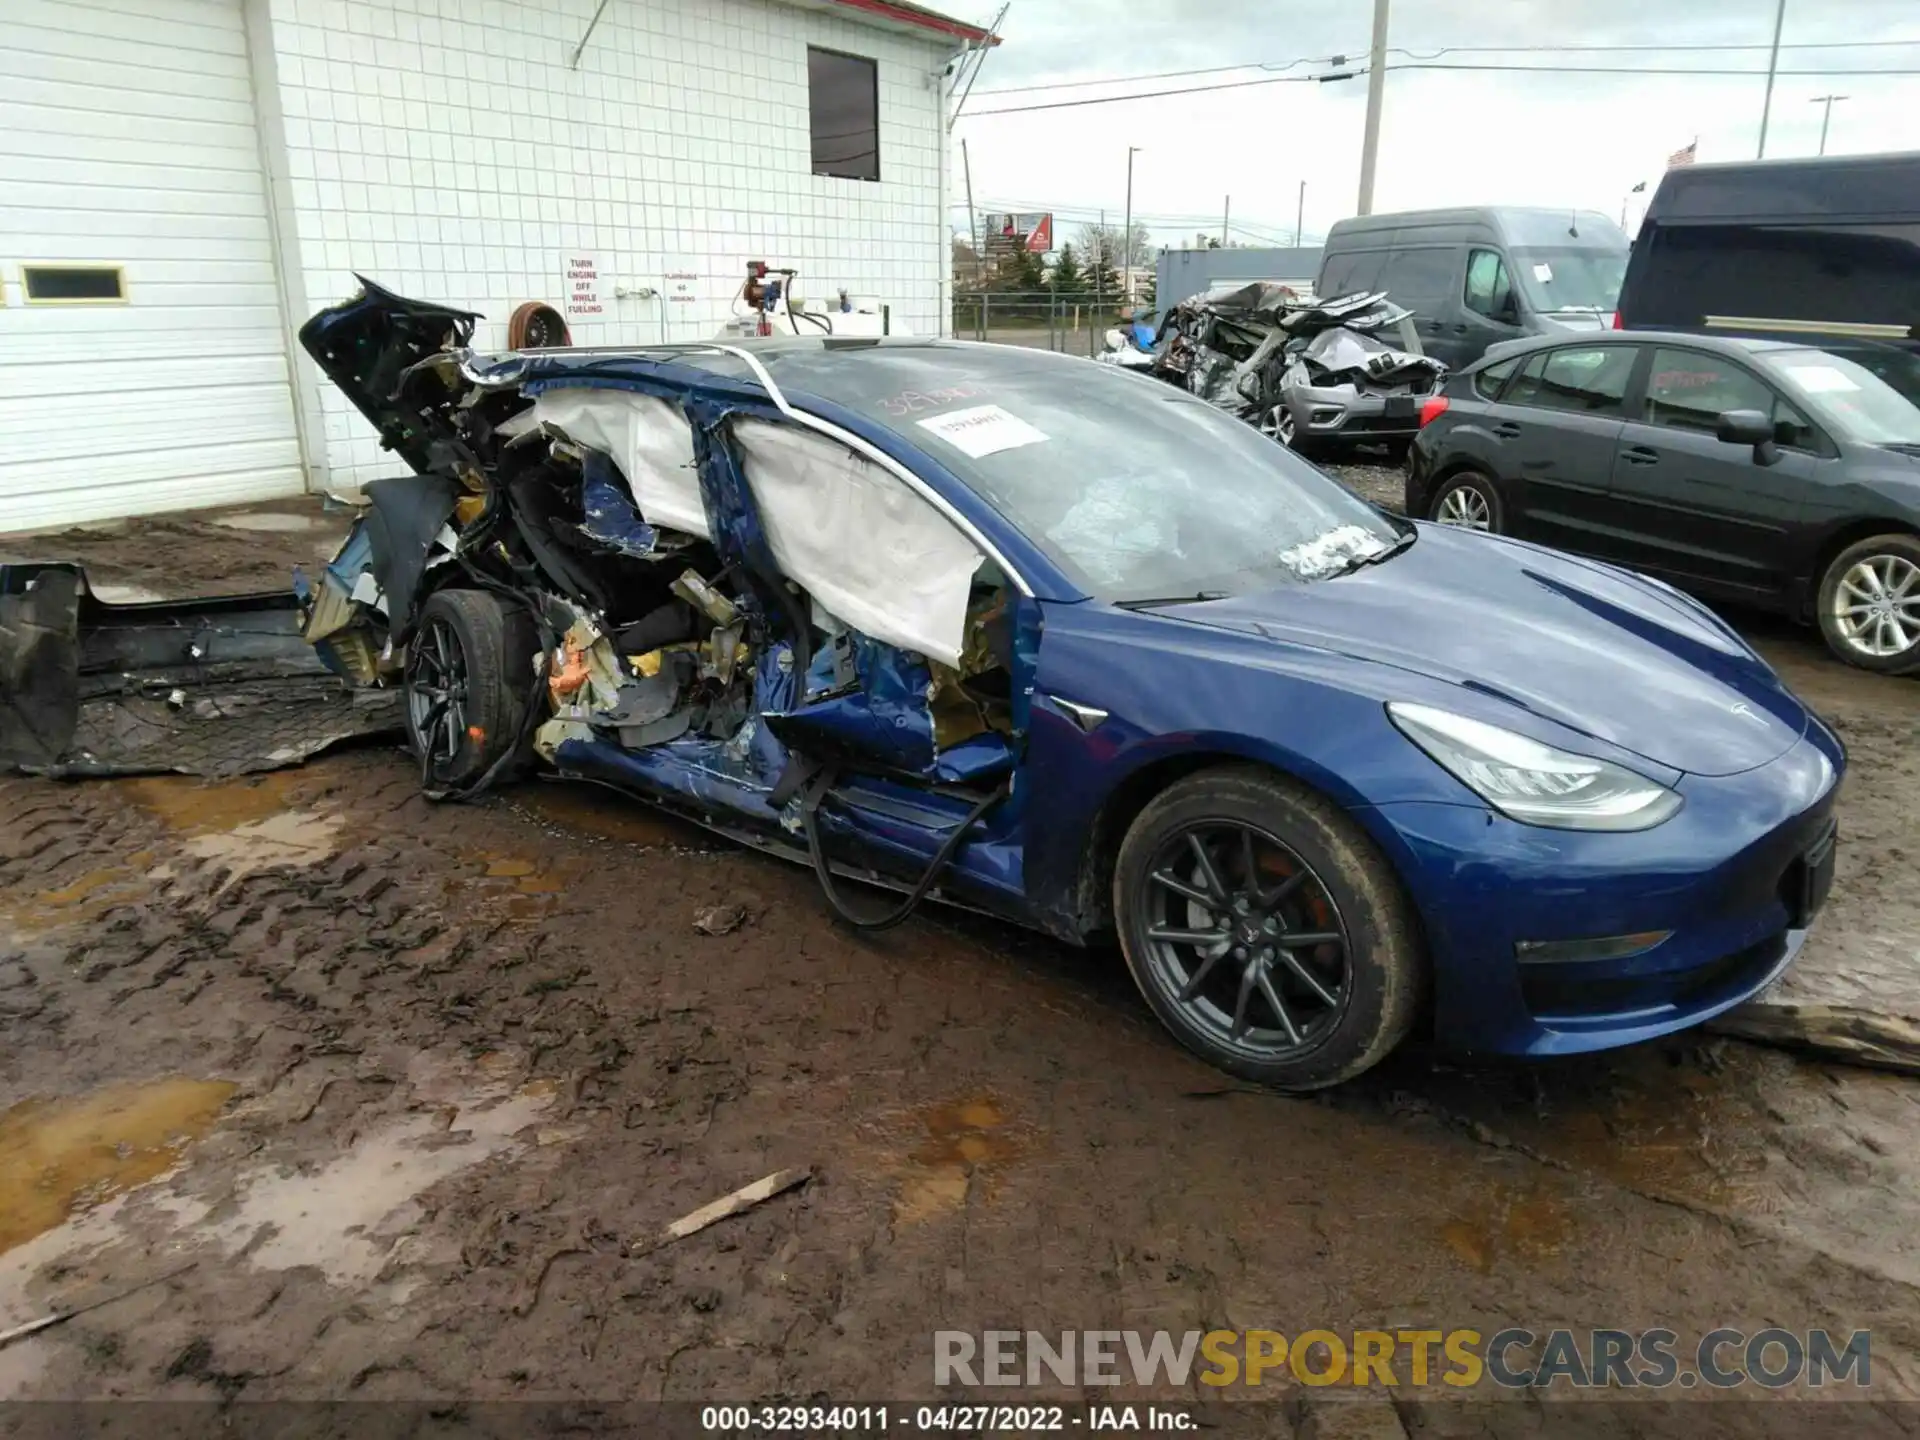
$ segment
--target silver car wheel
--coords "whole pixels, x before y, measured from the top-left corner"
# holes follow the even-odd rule
[[[1460,484],[1446,493],[1436,511],[1435,518],[1439,523],[1485,532],[1492,530],[1492,507],[1489,498],[1472,484]]]
[[[1920,567],[1900,555],[1884,554],[1865,557],[1844,573],[1830,603],[1834,627],[1846,644],[1864,656],[1880,659],[1898,656],[1920,641]]]
[[[1261,433],[1292,449],[1296,436],[1296,425],[1290,409],[1283,403],[1274,406],[1265,414],[1259,425]]]

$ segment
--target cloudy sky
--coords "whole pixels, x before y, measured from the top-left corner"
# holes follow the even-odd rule
[[[1300,183],[1306,182],[1304,228],[1310,239],[1355,210],[1367,80],[1265,84],[1174,97],[993,115],[987,111],[1112,94],[1326,72],[1336,53],[1364,64],[1372,26],[1370,0],[1012,0],[1001,47],[989,56],[953,135],[968,142],[976,207],[1055,210],[1064,235],[1103,206],[1117,225],[1126,196],[1126,147],[1143,147],[1134,160],[1134,210],[1163,244],[1219,227],[1229,194],[1236,239],[1292,238]],[[1393,0],[1375,211],[1488,202],[1579,207],[1618,215],[1634,184],[1658,179],[1669,153],[1697,138],[1700,161],[1752,159],[1757,143],[1776,0]],[[1833,107],[1829,154],[1920,148],[1920,4],[1913,0],[1789,0],[1767,147],[1769,158],[1814,154],[1825,93],[1850,96]],[[1622,75],[1411,69],[1413,64],[1618,67]],[[1276,68],[1092,86],[1076,82],[1253,63]],[[996,0],[949,0],[938,8],[985,24],[998,8]],[[1590,46],[1747,46],[1751,49],[1580,51]],[[1693,68],[1756,71],[1754,75],[1655,74]],[[956,153],[956,230],[967,220]],[[1902,68],[1912,75],[1859,73]]]

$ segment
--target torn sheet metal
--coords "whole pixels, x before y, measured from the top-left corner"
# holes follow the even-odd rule
[[[628,390],[566,387],[543,390],[534,400],[533,412],[540,422],[587,450],[598,450],[614,458],[626,478],[642,519],[654,527],[666,527],[705,539],[712,539],[695,462],[692,428],[685,413],[670,401]]]
[[[296,599],[291,592],[121,606],[101,602],[89,592],[82,568],[65,564],[0,566],[0,766],[56,776],[97,776],[171,772],[226,777],[294,765],[343,740],[397,731],[402,723],[398,692],[352,688],[326,669],[302,636]]]
[[[1011,769],[1013,752],[1006,737],[992,730],[974,734],[948,749],[937,747],[932,705],[937,689],[928,663],[860,635],[849,636],[854,672],[851,687],[842,680],[838,656],[832,646],[817,653],[805,679],[805,702],[785,714],[765,713],[762,718],[782,744],[813,759],[868,772],[877,767],[903,775],[959,783],[996,778]]]
[[[598,714],[619,711],[622,687],[629,682],[614,647],[591,617],[574,607],[555,602],[574,616],[557,649],[545,659],[548,696],[554,712],[535,732],[534,747],[541,756],[551,760],[560,745],[571,739],[592,739],[596,723],[618,729],[618,721],[597,721]]]
[[[829,438],[801,429],[743,418],[732,428],[772,554],[781,571],[853,628],[878,641],[958,666],[972,579],[984,556],[950,521],[891,474]]]
[[[588,450],[582,458],[581,502],[583,515],[582,533],[618,552],[635,558],[646,559],[655,555],[659,537],[656,529],[642,519],[614,462],[599,450]]]

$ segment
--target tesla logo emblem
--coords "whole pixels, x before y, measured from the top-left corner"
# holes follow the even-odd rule
[[[1734,703],[1731,709],[1733,714],[1752,720],[1756,723],[1764,726],[1766,723],[1765,719],[1752,710],[1745,702]]]

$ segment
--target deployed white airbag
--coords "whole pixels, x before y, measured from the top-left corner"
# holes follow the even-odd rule
[[[535,398],[534,414],[538,422],[557,429],[578,445],[604,452],[617,463],[627,479],[642,518],[649,523],[711,540],[696,468],[691,425],[679,407],[663,399],[630,391],[583,388],[561,388],[544,391]]]
[[[831,439],[800,428],[744,418],[735,423],[733,433],[773,556],[782,572],[853,629],[873,639],[954,666],[959,664],[970,586],[983,555],[944,515],[892,474]]]

